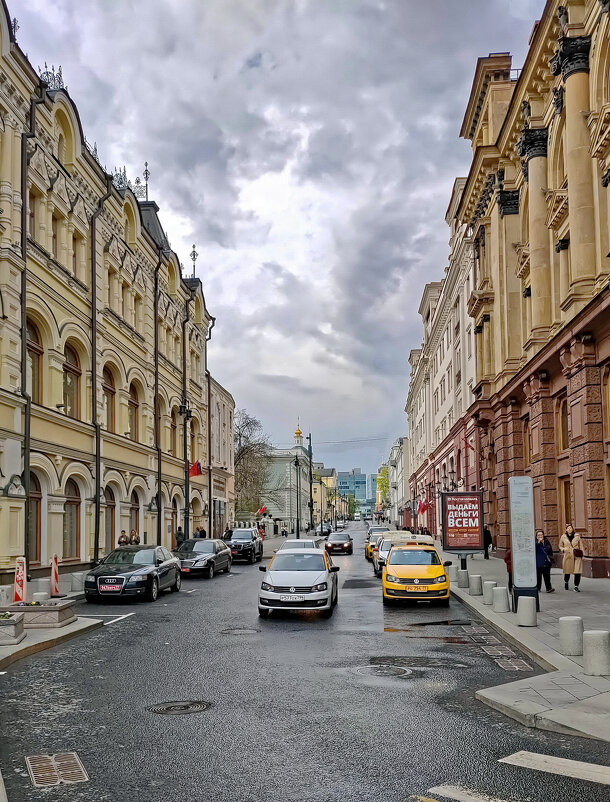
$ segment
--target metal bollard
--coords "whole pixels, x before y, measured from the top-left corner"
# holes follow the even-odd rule
[[[468,588],[469,584],[468,573],[467,569],[457,569],[457,582],[458,588]]]
[[[482,577],[479,575],[471,575],[469,578],[469,595],[474,596],[481,596],[483,591],[482,590]]]
[[[537,626],[536,598],[529,596],[519,596],[517,603],[517,620],[518,626],[529,627],[533,627]]]
[[[583,621],[582,617],[576,616],[564,616],[559,618],[559,630],[560,650],[561,654],[568,656],[579,656],[583,654]]]
[[[589,630],[583,632],[583,674],[591,676],[603,676],[610,675],[610,632],[602,630]]]
[[[457,566],[453,565],[448,567],[446,572],[449,578],[450,582],[454,583],[457,582]]]
[[[497,585],[496,581],[487,580],[483,582],[483,604],[488,605],[492,605],[493,601],[493,590]]]
[[[493,588],[493,611],[499,613],[509,612],[510,609],[509,604],[508,590],[506,586],[502,586]]]

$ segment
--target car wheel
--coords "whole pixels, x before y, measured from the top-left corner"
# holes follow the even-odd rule
[[[85,599],[87,603],[94,603],[95,601],[95,599],[94,598],[89,596],[85,596]]]
[[[449,607],[450,603],[450,599],[448,598],[446,599],[439,600],[438,605],[444,607]]]
[[[156,576],[152,578],[150,586],[148,590],[147,597],[149,601],[154,602],[157,600],[159,592],[159,584],[158,579]]]
[[[229,574],[231,571],[232,566],[232,562],[233,561],[229,560],[225,569],[225,573]]]
[[[331,618],[334,612],[334,607],[332,603],[332,601],[330,607],[322,612],[322,616],[325,618]]]
[[[179,592],[181,588],[181,575],[180,571],[177,571],[176,579],[174,584],[171,588],[172,593],[173,592]]]
[[[205,577],[210,580],[213,579],[215,571],[214,570],[214,565],[215,564],[211,563],[207,566],[207,569],[205,573]]]
[[[336,606],[338,603],[338,590],[336,590],[335,593],[334,601],[333,605]]]
[[[261,562],[263,558],[263,549],[261,548],[260,552],[257,559],[258,562]]]
[[[252,550],[252,552],[250,556],[250,561],[249,559],[250,564],[255,564],[256,560],[256,555],[254,550]]]
[[[392,600],[391,600],[384,595],[382,595],[383,605],[386,606],[391,606],[392,604]]]
[[[258,610],[259,617],[264,618],[268,618],[270,613],[270,610],[263,608],[259,607]]]

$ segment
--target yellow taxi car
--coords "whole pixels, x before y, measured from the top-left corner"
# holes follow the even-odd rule
[[[371,561],[373,557],[373,547],[376,546],[381,536],[387,536],[387,534],[390,530],[389,527],[383,526],[370,526],[365,543],[365,560]]]
[[[451,565],[451,561],[443,562],[439,553],[433,545],[421,543],[393,545],[385,559],[378,560],[382,566],[382,592],[384,606],[399,601],[424,600],[436,602],[443,606],[449,606],[449,578],[445,572],[445,567]]]

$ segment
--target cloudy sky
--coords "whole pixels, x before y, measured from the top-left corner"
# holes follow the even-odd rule
[[[211,313],[218,318],[210,349],[210,370],[233,394],[237,404],[260,418],[276,445],[290,444],[297,419],[313,436],[316,456],[341,470],[358,466],[374,471],[396,437],[406,433],[404,403],[408,387],[408,352],[422,341],[418,305],[424,282],[442,277],[448,253],[445,213],[454,177],[467,174],[470,147],[457,138],[478,55],[510,49],[516,68],[522,63],[533,22],[542,13],[542,0],[169,0],[8,0],[10,13],[19,17],[18,41],[34,65],[61,64],[65,82],[78,107],[88,140],[97,142],[101,161],[109,168],[125,164],[131,180],[149,163],[151,195],[158,203],[171,243],[188,270],[192,242],[199,253],[197,268]]]

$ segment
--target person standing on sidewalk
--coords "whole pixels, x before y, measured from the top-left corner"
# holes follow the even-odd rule
[[[564,575],[565,589],[569,590],[569,578],[572,573],[574,576],[574,591],[581,592],[579,587],[582,570],[582,559],[584,555],[581,538],[575,531],[572,525],[568,524],[564,533],[561,537],[559,544],[559,548],[563,554],[563,561],[562,568]]]
[[[536,531],[536,543],[535,545],[536,551],[537,588],[540,592],[543,579],[544,579],[545,588],[547,593],[553,593],[554,589],[551,584],[551,568],[553,560],[553,551],[551,543],[545,535],[543,530],[540,529]]]
[[[484,548],[484,559],[489,560],[489,550],[493,543],[492,536],[491,532],[486,525],[483,530]]]
[[[513,585],[512,562],[512,552],[510,548],[505,551],[504,560],[508,575],[508,590],[510,594],[512,591]]]

